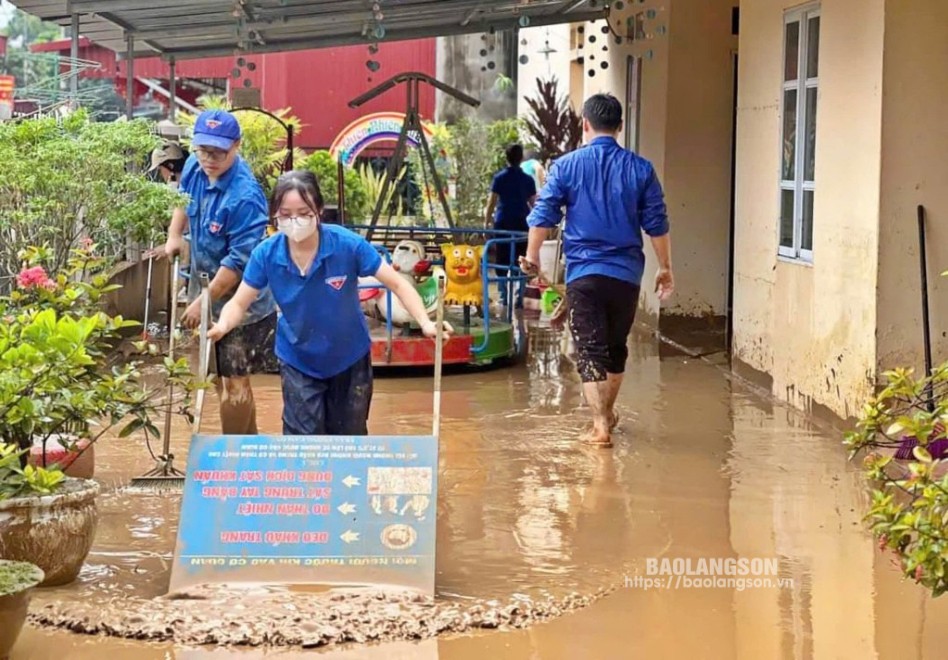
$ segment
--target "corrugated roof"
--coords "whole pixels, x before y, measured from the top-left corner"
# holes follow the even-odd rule
[[[157,53],[182,59],[232,54],[236,51],[251,52],[271,52],[409,39],[592,20],[607,16],[606,0],[14,0],[19,8],[38,17],[69,26],[71,10],[81,15],[80,34],[119,53],[126,52],[126,35],[134,36],[136,53],[149,56]]]

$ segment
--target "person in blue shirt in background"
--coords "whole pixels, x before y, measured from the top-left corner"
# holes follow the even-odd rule
[[[584,396],[593,413],[593,427],[581,440],[598,447],[612,447],[611,434],[619,422],[614,408],[628,357],[628,337],[635,318],[644,266],[643,231],[650,237],[658,262],[655,288],[660,300],[665,301],[674,291],[668,218],[662,189],[652,163],[619,146],[615,138],[622,126],[622,105],[613,95],[596,94],[584,103],[583,124],[586,146],[558,159],[549,170],[546,183],[528,220],[530,227],[528,250],[520,265],[526,274],[537,274],[541,244],[563,218],[562,207],[567,208],[564,236],[569,327],[576,347],[578,373],[582,379]]]
[[[437,325],[429,319],[423,301],[413,286],[382,260],[378,251],[361,236],[340,226],[320,222],[324,204],[316,177],[309,171],[292,171],[279,177],[269,207],[280,231],[254,249],[237,293],[224,308],[209,336],[216,341],[225,341],[264,290],[271,290],[281,312],[277,328],[276,353],[280,363],[284,404],[283,435],[365,435],[372,394],[371,339],[358,294],[358,278],[374,277],[391,290],[418,323],[425,337],[436,338]],[[445,338],[454,330],[445,322]]]
[[[506,156],[508,166],[495,175],[492,182],[485,217],[485,229],[492,227],[499,230],[527,232],[529,228],[527,222],[528,215],[537,195],[537,190],[534,178],[521,169],[524,153],[522,145],[514,144],[507,147]],[[507,243],[497,245],[494,258],[495,263],[499,266],[496,270],[498,276],[503,277],[512,269],[506,264],[516,264],[517,258],[524,256],[527,250],[526,242],[521,242],[514,245]],[[501,305],[506,306],[508,291],[506,286],[500,286]]]
[[[208,274],[213,317],[217,316],[236,289],[252,252],[263,240],[269,223],[265,195],[246,162],[239,155],[241,129],[234,115],[221,110],[210,110],[200,114],[195,123],[191,143],[192,154],[185,165],[179,189],[190,196],[189,206],[174,211],[165,248],[168,257],[179,255],[184,247],[183,234],[187,228],[191,233],[189,295],[191,302],[181,321],[186,328],[196,328],[200,323],[200,274]],[[272,296],[262,291],[253,301],[249,313],[240,328],[215,346],[222,432],[228,435],[254,435],[258,434],[254,399],[249,374],[275,371],[273,349],[277,312]]]

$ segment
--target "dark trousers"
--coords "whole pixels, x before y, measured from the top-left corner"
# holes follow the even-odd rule
[[[519,257],[526,256],[527,242],[523,242],[512,245],[507,243],[495,245],[495,256],[494,260],[497,265],[495,271],[496,277],[514,276],[520,274],[519,265]],[[500,300],[503,305],[507,304],[508,282],[499,282]],[[512,285],[515,297],[519,298],[522,294],[526,284],[522,281]],[[509,267],[511,260],[511,253],[513,253],[513,268]]]
[[[592,275],[575,279],[567,285],[567,299],[569,307],[568,323],[577,352],[577,368],[582,382],[601,382],[607,380],[607,374],[623,374],[628,356],[628,336],[634,322],[641,286],[606,276]]]
[[[280,364],[284,404],[283,419],[283,435],[368,435],[367,423],[373,390],[371,352],[342,373],[327,379],[317,379],[305,374],[285,363]]]

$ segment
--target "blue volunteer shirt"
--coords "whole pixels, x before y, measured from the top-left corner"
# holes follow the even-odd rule
[[[529,200],[537,194],[535,180],[519,167],[508,167],[494,175],[490,191],[498,195],[499,200],[496,210],[494,227],[498,229],[523,231],[527,230],[526,219],[530,211]]]
[[[545,185],[528,220],[530,227],[555,228],[563,218],[562,207],[566,208],[564,247],[567,265],[567,282],[590,275],[601,275],[640,285],[644,267],[643,232],[654,237],[665,235],[669,230],[664,194],[651,162],[619,146],[615,139],[608,137],[597,137],[586,146],[557,160],[550,169]]]
[[[244,274],[244,282],[255,289],[261,290],[269,287],[280,309],[275,348],[277,358],[312,378],[327,379],[343,372],[365,356],[371,348],[371,340],[358,295],[358,278],[374,276],[382,264],[381,257],[374,247],[360,236],[338,225],[321,224],[318,252],[307,274],[302,276],[290,255],[287,237],[281,233],[274,234],[254,250]]]
[[[190,202],[186,210],[189,219],[190,243],[190,270],[189,295],[194,299],[200,292],[200,273],[205,272],[212,281],[221,265],[241,275],[244,271],[252,252],[263,240],[269,223],[267,203],[263,192],[246,162],[238,157],[233,166],[212,185],[209,179],[200,167],[196,156],[190,155],[182,174],[180,190],[190,196]],[[263,291],[251,306],[243,322],[244,326],[256,322],[276,312],[272,296],[269,291]],[[232,294],[213,302],[213,318],[218,318],[221,310]]]

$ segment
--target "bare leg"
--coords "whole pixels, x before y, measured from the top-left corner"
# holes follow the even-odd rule
[[[611,419],[609,410],[607,406],[609,393],[609,381],[593,382],[583,383],[583,392],[587,403],[591,409],[593,417],[593,428],[583,436],[579,439],[584,443],[602,447],[611,447],[610,425]]]
[[[254,398],[249,377],[245,376],[221,378],[217,380],[217,391],[220,398],[220,413],[223,435],[258,435]]]
[[[623,382],[624,374],[615,374],[609,373],[607,376],[607,388],[606,409],[610,424],[610,430],[614,430],[618,424],[619,420],[618,416],[615,412],[615,405],[619,391]]]

